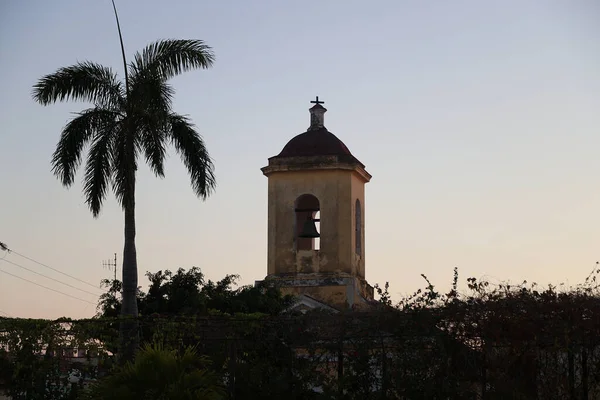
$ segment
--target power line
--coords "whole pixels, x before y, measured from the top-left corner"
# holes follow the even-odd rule
[[[4,244],[3,245],[0,249],[5,250],[11,253],[17,255],[30,261],[61,274],[75,280],[90,286],[96,289],[100,289],[99,288],[98,286],[82,280],[73,276],[63,272],[31,258],[17,252],[9,248]]]
[[[27,279],[21,277],[0,269],[0,273],[1,272],[14,277],[35,285],[46,289],[63,295],[71,298],[85,302],[91,304],[96,304],[90,301],[74,296],[68,294],[55,289],[50,288]]]
[[[51,280],[64,285],[80,291],[97,297],[100,295],[99,294],[88,291],[69,284],[53,278],[20,265],[11,261],[4,259],[0,259],[0,261],[3,261],[28,271],[35,274]]]

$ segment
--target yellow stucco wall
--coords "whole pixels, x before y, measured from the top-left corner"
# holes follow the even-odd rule
[[[269,159],[269,165],[261,169],[268,178],[268,245],[267,276],[265,280],[278,287],[286,294],[306,295],[340,310],[369,308],[369,301],[373,299],[373,288],[365,281],[365,184],[372,178],[362,164],[351,156],[334,156],[273,157]],[[319,250],[309,250],[311,242],[296,237],[309,215],[313,215],[315,202],[303,197],[300,205],[297,200],[304,195],[312,195],[318,200],[320,225]],[[356,203],[359,199],[361,209],[360,226],[360,253],[356,252]],[[302,210],[297,213],[296,206]]]
[[[353,200],[352,203],[352,244],[353,242],[352,251],[352,257],[355,268],[359,277],[366,279],[365,262],[365,208],[366,210],[365,201],[365,183],[362,177],[355,173],[353,173],[351,177],[351,195]],[[360,202],[361,210],[361,227],[360,231],[361,235],[361,251],[360,255],[356,255],[355,238],[356,229],[354,229],[356,212],[355,209],[357,198]]]
[[[277,274],[304,273],[347,274],[364,278],[364,223],[365,219],[364,206],[364,180],[353,170],[315,170],[304,170],[273,172],[268,177],[268,275]],[[296,251],[295,235],[296,225],[295,205],[297,198],[304,194],[313,194],[320,202],[320,250]],[[355,200],[359,198],[362,208],[362,257],[357,257],[355,253]]]

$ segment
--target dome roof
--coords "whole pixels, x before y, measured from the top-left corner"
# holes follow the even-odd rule
[[[364,165],[353,156],[345,144],[332,133],[327,130],[324,125],[324,115],[327,110],[317,96],[315,101],[310,101],[315,105],[309,109],[310,115],[310,125],[307,131],[294,137],[286,144],[281,152],[276,156],[269,158],[269,164],[300,164],[312,161],[303,158],[319,157],[324,157],[328,160],[319,159],[318,163],[327,163],[332,164],[343,163],[358,164],[364,169]]]
[[[311,156],[331,156],[335,155],[342,156],[352,156],[352,154],[343,142],[325,128],[321,127],[322,128],[309,130],[307,132],[297,135],[288,142],[280,153],[275,157],[288,157]]]

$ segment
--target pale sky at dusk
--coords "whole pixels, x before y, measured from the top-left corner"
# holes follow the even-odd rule
[[[215,50],[217,61],[211,70],[189,72],[174,80],[176,112],[189,115],[198,127],[215,162],[218,188],[205,203],[195,197],[180,158],[171,150],[164,180],[156,179],[146,167],[139,169],[137,196],[137,243],[140,283],[146,286],[145,272],[199,266],[209,279],[218,280],[228,273],[240,274],[244,285],[263,279],[266,273],[267,181],[259,169],[293,137],[308,128],[310,102],[317,94],[328,109],[324,123],[374,175],[366,190],[366,275],[370,284],[389,282],[394,299],[423,286],[422,273],[446,290],[457,265],[462,279],[472,276],[498,280],[577,283],[583,281],[600,258],[600,4],[597,0],[311,1],[165,1],[117,0],[127,56],[160,38],[204,39]],[[111,66],[122,76],[121,54],[110,0],[1,1],[0,8],[0,240],[18,252],[95,285],[112,274],[101,265],[117,251],[120,265],[123,240],[123,215],[111,193],[99,218],[94,219],[84,203],[80,181],[67,191],[51,173],[50,159],[62,127],[74,112],[87,107],[81,102],[42,107],[33,102],[30,90],[38,78],[77,61],[90,60]],[[25,317],[93,316],[95,306],[55,293],[0,272],[0,314]],[[0,269],[94,303],[98,299],[0,260]],[[85,290],[95,290],[17,256],[0,252],[0,257]]]

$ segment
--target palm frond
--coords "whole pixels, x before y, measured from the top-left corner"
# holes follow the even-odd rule
[[[139,150],[143,152],[148,164],[156,176],[164,178],[165,140],[165,133],[169,128],[169,116],[171,112],[174,90],[168,83],[156,75],[146,74],[134,74],[130,80],[131,86],[128,99],[129,107],[135,120],[134,126],[137,131]]]
[[[112,124],[103,126],[100,132],[96,135],[89,151],[84,178],[84,185],[83,189],[87,203],[94,217],[98,216],[107,193],[107,189],[111,181],[112,174],[114,137],[119,134],[118,124],[113,122]]]
[[[164,177],[164,163],[166,151],[166,126],[165,121],[158,117],[149,115],[143,118],[138,119],[138,126],[142,133],[140,143],[143,152],[147,163],[156,176],[162,178]]]
[[[77,100],[86,101],[106,107],[116,108],[123,103],[123,92],[121,83],[117,79],[116,75],[110,68],[91,62],[82,62],[72,66],[60,68],[55,73],[44,76],[33,86],[33,99],[43,105],[51,104],[58,101]]]
[[[123,130],[120,135],[115,137],[113,163],[113,190],[120,205],[125,208],[128,201],[134,200],[135,182],[135,176],[137,169],[137,156],[140,149],[139,138],[136,138],[135,131],[131,127],[135,122],[134,118],[128,117],[122,121]]]
[[[135,121],[134,125],[138,133],[140,150],[144,153],[147,162],[157,177],[164,177],[164,160],[166,151],[165,144],[165,134],[169,129],[169,117],[171,110],[174,91],[172,87],[157,75],[147,74],[136,74],[131,77],[131,88],[128,99],[130,105],[129,109],[133,110]]]
[[[157,112],[164,113],[169,113],[171,109],[174,92],[173,87],[167,83],[157,75],[147,74],[136,74],[131,76],[130,83],[131,86],[128,101],[130,108],[138,113],[153,113]]]
[[[60,179],[62,184],[67,187],[71,186],[74,180],[76,171],[80,164],[82,153],[87,143],[105,126],[112,123],[118,118],[118,114],[112,111],[99,108],[91,108],[78,113],[76,117],[69,121],[62,131],[61,136],[52,157],[52,172]]]
[[[131,75],[140,74],[156,74],[165,80],[184,72],[193,69],[206,69],[211,67],[214,62],[215,57],[211,47],[207,45],[201,40],[171,39],[158,41],[147,46],[140,52],[136,53],[134,60],[131,64]]]
[[[196,195],[204,200],[211,194],[216,185],[213,163],[205,146],[203,139],[195,129],[193,124],[185,117],[177,114],[171,114],[170,119],[170,134],[171,140],[177,151],[180,155],[190,175],[192,187]]]

